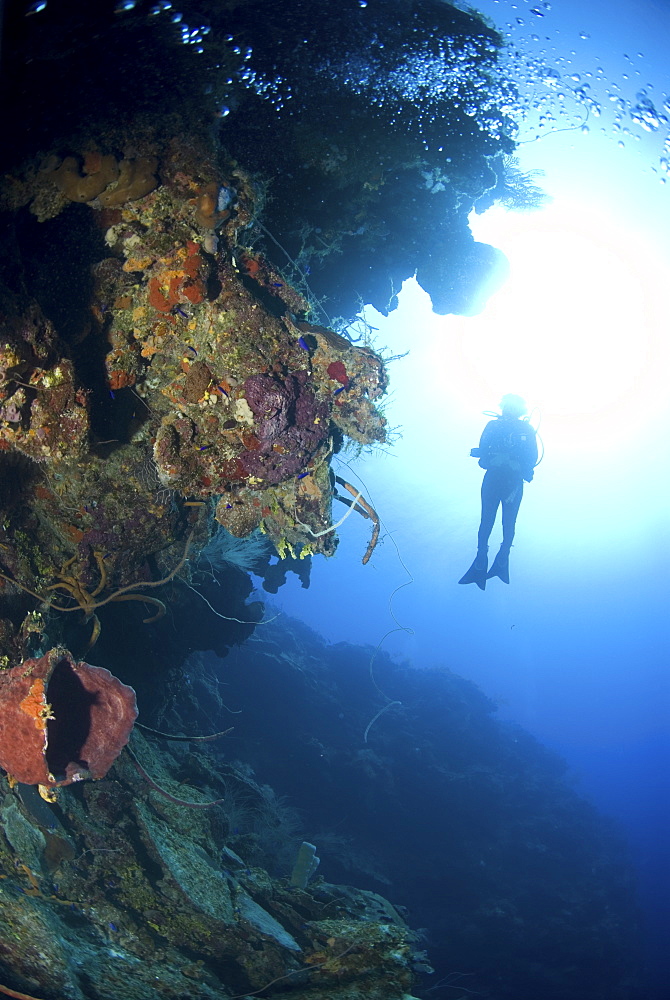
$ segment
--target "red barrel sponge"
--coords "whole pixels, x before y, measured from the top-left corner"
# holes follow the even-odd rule
[[[98,779],[103,777],[128,741],[137,715],[135,691],[112,675],[107,669],[75,661],[67,650],[55,647],[40,658],[26,660],[18,666],[0,672],[0,766],[19,782],[53,788],[89,778]]]

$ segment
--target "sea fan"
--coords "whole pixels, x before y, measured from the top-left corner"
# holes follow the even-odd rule
[[[259,568],[265,565],[273,550],[270,544],[258,529],[246,537],[241,538],[234,536],[223,527],[219,528],[208,544],[201,552],[201,560],[206,560],[214,570],[221,568],[225,565],[234,566],[245,572],[258,572]]]

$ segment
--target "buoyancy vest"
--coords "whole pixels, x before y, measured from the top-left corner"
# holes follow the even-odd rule
[[[487,424],[482,434],[479,449],[480,453],[479,464],[484,469],[499,467],[506,467],[520,472],[523,478],[531,478],[538,456],[537,443],[534,429],[527,420],[498,417]]]

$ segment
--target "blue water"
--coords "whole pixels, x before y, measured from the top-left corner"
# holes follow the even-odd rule
[[[575,129],[578,114],[559,117],[565,102],[549,91],[545,104],[557,117],[546,129],[530,116],[519,152],[523,169],[545,170],[539,182],[555,199],[550,209],[519,221],[499,220],[488,237],[485,217],[473,223],[511,259],[513,295],[503,287],[478,318],[434,318],[426,297],[412,281],[402,291],[399,310],[387,319],[369,311],[379,345],[409,356],[392,364],[389,423],[401,427],[403,438],[388,452],[353,459],[338,472],[363,488],[383,520],[382,543],[368,566],[360,566],[369,528],[350,517],[340,530],[341,544],[335,559],[315,563],[309,592],[293,580],[279,594],[276,603],[330,639],[378,644],[417,668],[442,664],[477,682],[498,703],[500,717],[514,719],[566,758],[578,790],[621,825],[633,851],[647,928],[648,951],[658,1000],[667,996],[665,944],[670,932],[670,715],[667,565],[669,552],[667,342],[664,334],[670,259],[670,193],[664,183],[667,125],[636,127],[629,110],[645,95],[662,115],[666,98],[670,12],[664,3],[583,4],[567,2],[539,5],[496,2],[478,6],[530,57],[539,52],[566,77],[574,73],[600,100],[601,113]],[[456,584],[475,554],[481,472],[468,454],[503,392],[521,392],[540,410],[546,455],[526,493],[518,519],[509,586],[490,580],[485,593]],[[618,97],[628,104],[623,126],[612,114]]]
[[[246,608],[224,625],[197,602],[194,643],[205,645],[220,626],[222,659],[198,652],[171,683],[177,693],[160,731],[233,731],[197,773],[197,781],[254,774],[271,808],[252,823],[232,794],[218,836],[241,850],[244,864],[284,879],[303,833],[319,844],[325,880],[377,890],[408,911],[411,927],[424,920],[438,975],[417,985],[421,997],[469,996],[468,975],[494,995],[538,999],[537,982],[560,1000],[562,968],[581,1000],[604,997],[598,981],[630,919],[624,865],[597,814],[565,789],[559,756],[565,760],[570,785],[619,830],[630,850],[643,922],[646,971],[635,994],[606,1000],[668,1000],[670,913],[670,705],[668,618],[670,372],[667,295],[670,275],[670,102],[666,55],[670,48],[670,8],[665,2],[485,1],[478,6],[509,40],[507,73],[521,90],[516,158],[550,199],[533,213],[483,211],[469,220],[476,240],[505,252],[509,278],[472,316],[437,316],[418,280],[407,279],[388,318],[367,305],[354,331],[390,360],[389,444],[360,454],[344,450],[333,457],[333,472],[359,490],[379,514],[382,537],[365,565],[371,523],[335,503],[340,543],[333,559],[314,558],[309,589],[293,574],[271,599],[257,580],[265,610],[252,639],[237,646],[230,622],[249,624]],[[469,452],[506,392],[523,394],[542,440],[542,458],[521,502],[508,584],[493,578],[484,591],[457,583],[475,556],[482,472]],[[334,30],[318,66],[319,82],[379,97],[391,82],[408,101],[431,68],[409,44],[410,67],[375,80],[358,37],[341,50]],[[247,594],[230,569],[194,582],[212,611]],[[250,73],[248,85],[282,113],[283,83]],[[292,174],[265,208],[281,219],[281,194],[295,196]],[[271,39],[282,6],[268,3],[271,14],[256,27]],[[214,125],[224,138],[236,109],[221,105]],[[402,219],[412,192],[389,184]],[[46,807],[27,792],[23,804],[40,824]],[[143,4],[120,2],[114,16],[141,15]],[[408,120],[418,133],[426,107],[418,99]],[[200,45],[204,38],[182,26],[184,45]],[[198,2],[183,4],[188,21],[198,21]],[[106,623],[95,657],[111,642]],[[309,76],[307,56],[290,69]],[[611,893],[602,889],[602,871],[612,873]],[[500,540],[499,522],[490,541],[492,557]],[[301,26],[312,13],[298,2]]]

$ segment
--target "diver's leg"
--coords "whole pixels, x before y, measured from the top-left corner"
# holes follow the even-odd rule
[[[523,481],[521,480],[502,501],[502,518],[503,538],[501,547],[501,551],[504,550],[509,554],[515,534],[515,528],[518,513],[523,496]]]
[[[500,499],[495,486],[494,478],[488,471],[484,477],[481,490],[482,512],[480,525],[478,533],[478,544],[476,557],[472,564],[458,583],[462,584],[475,583],[481,590],[485,590],[488,562],[488,540],[493,527]]]
[[[509,584],[509,555],[515,533],[516,520],[523,495],[523,481],[510,484],[510,491],[502,500],[503,539],[499,550],[487,575],[487,579],[497,576],[504,582]]]
[[[495,521],[500,500],[500,496],[495,476],[491,471],[487,471],[482,482],[481,493],[481,519],[478,534],[478,555],[486,555],[488,551],[488,543]]]

